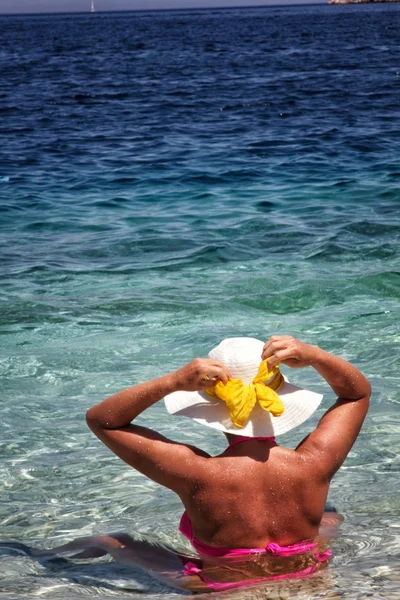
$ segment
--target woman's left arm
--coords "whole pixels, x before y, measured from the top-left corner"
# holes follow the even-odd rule
[[[131,423],[137,416],[170,393],[180,390],[192,391],[205,389],[219,380],[226,382],[229,376],[227,369],[223,364],[211,359],[195,359],[177,371],[123,390],[117,393],[91,408],[87,412],[86,418],[88,426],[98,438],[125,462],[151,479],[179,493],[183,492],[188,481],[200,471],[202,459],[209,455],[194,447],[174,442],[154,431]]]

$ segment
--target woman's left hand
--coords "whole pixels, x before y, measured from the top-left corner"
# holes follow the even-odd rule
[[[219,380],[226,384],[230,376],[228,368],[221,362],[214,359],[206,358],[196,358],[172,374],[175,380],[177,390],[194,391],[202,390],[214,386]]]
[[[280,363],[282,363],[292,368],[302,368],[310,366],[315,362],[317,353],[319,352],[319,348],[305,343],[291,336],[287,335],[275,336],[270,337],[264,345],[262,353],[262,360],[268,359],[268,367],[271,369]]]

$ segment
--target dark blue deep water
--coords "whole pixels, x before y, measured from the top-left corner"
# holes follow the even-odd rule
[[[122,530],[170,544],[183,545],[176,530],[180,512],[179,500],[118,462],[85,428],[85,409],[118,389],[176,368],[228,336],[249,335],[267,339],[271,333],[290,333],[353,361],[371,380],[374,390],[371,412],[353,450],[333,483],[329,500],[345,517],[341,535],[332,545],[334,556],[322,590],[308,583],[228,593],[229,598],[294,598],[399,599],[399,395],[400,69],[400,4],[353,6],[312,6],[242,9],[0,18],[0,422],[1,472],[0,538],[48,548],[82,535]],[[104,560],[51,569],[6,551],[1,558],[1,599],[111,597],[170,599],[178,595],[131,568]],[[193,442],[212,452],[222,451],[223,438],[182,419],[168,418],[162,403],[142,419],[175,439]],[[291,378],[326,394],[319,414],[281,441],[291,446],[299,442],[334,399],[314,371],[290,372]]]

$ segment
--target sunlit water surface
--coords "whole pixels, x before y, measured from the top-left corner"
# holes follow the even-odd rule
[[[121,530],[180,548],[188,548],[176,531],[181,511],[180,500],[119,462],[85,428],[85,409],[118,389],[172,370],[230,335],[249,335],[266,339],[271,333],[290,333],[353,361],[370,378],[374,390],[371,411],[357,443],[333,483],[329,500],[345,518],[328,572],[306,581],[264,586],[222,594],[231,598],[337,598],[356,599],[399,598],[399,427],[398,423],[400,182],[398,122],[400,70],[399,5],[339,7],[316,6],[234,10],[23,17],[2,17],[0,110],[2,139],[0,170],[0,274],[1,472],[0,537],[47,549],[82,535]],[[72,564],[39,565],[21,554],[1,552],[0,598],[174,598],[180,595],[133,568],[102,559]],[[224,449],[224,438],[183,419],[168,418],[161,403],[140,420],[175,439],[196,444],[214,454]],[[314,425],[334,397],[313,371],[290,372],[291,379],[325,393],[325,402],[314,418],[279,442],[293,447]]]

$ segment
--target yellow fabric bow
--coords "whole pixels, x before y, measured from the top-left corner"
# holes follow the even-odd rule
[[[274,416],[280,416],[284,410],[284,406],[282,401],[276,392],[283,386],[284,379],[277,365],[270,372],[268,368],[267,359],[261,362],[258,372],[256,376],[251,384],[245,385],[241,379],[230,379],[226,384],[219,382],[214,386],[205,390],[208,395],[212,397],[217,397],[225,402],[229,411],[231,420],[234,425],[241,428],[246,424],[257,401],[263,409],[269,412]],[[274,379],[268,384],[263,383],[275,375]]]

